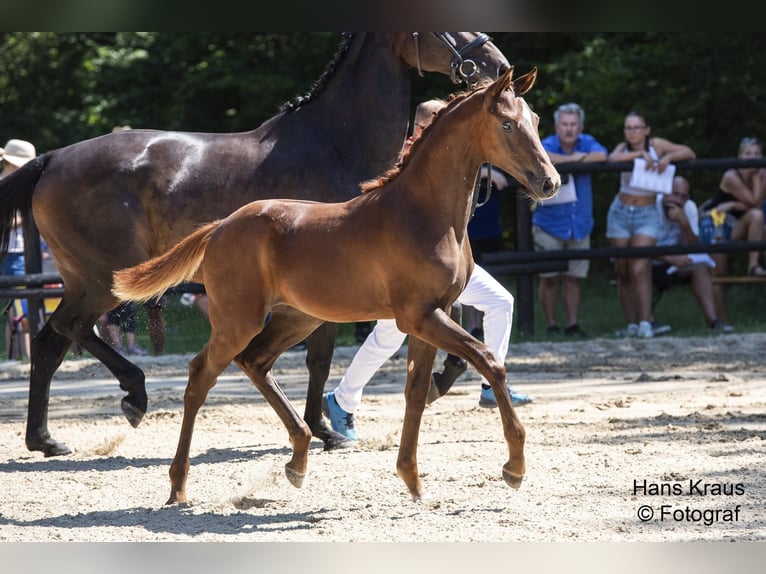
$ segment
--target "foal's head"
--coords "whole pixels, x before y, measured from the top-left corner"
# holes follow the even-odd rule
[[[480,121],[481,143],[484,155],[484,160],[502,169],[514,177],[524,188],[526,193],[535,201],[552,197],[558,191],[561,182],[559,175],[542,146],[538,132],[539,118],[530,108],[522,96],[530,90],[536,79],[537,69],[533,69],[525,75],[513,80],[513,68],[510,68],[504,75],[484,89],[483,100],[483,109],[485,113]]]

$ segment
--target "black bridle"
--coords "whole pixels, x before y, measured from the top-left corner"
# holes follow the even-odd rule
[[[434,36],[442,42],[453,55],[451,62],[451,79],[454,84],[458,84],[464,81],[470,86],[475,83],[471,80],[479,68],[474,61],[464,57],[470,53],[492,39],[489,35],[482,33],[458,50],[451,42],[446,32],[431,32]],[[481,177],[481,169],[478,173],[473,196],[470,217],[472,218],[476,209],[486,204],[489,200],[492,192],[491,165],[487,162],[484,166],[486,170],[486,192],[484,201],[479,204],[478,200]],[[420,77],[424,76],[420,62],[419,33],[413,32],[418,73]]]
[[[442,42],[453,55],[451,62],[451,78],[453,83],[458,84],[463,81],[470,85],[472,84],[471,79],[476,73],[478,67],[474,61],[464,57],[477,48],[482,46],[492,39],[487,34],[479,33],[476,38],[466,44],[458,50],[453,44],[450,37],[446,32],[432,32],[433,35]],[[420,61],[419,38],[419,33],[414,31],[413,36],[415,44],[415,49],[418,73],[420,77],[424,76],[422,70]]]

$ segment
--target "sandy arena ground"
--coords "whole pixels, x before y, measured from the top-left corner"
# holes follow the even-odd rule
[[[188,487],[189,504],[164,506],[169,493],[168,470],[179,434],[188,355],[136,358],[147,374],[150,408],[139,429],[132,429],[118,409],[122,393],[107,371],[94,360],[68,360],[58,372],[52,387],[49,427],[54,437],[75,449],[73,455],[48,459],[24,447],[29,364],[0,362],[0,541],[235,541],[270,542],[353,541],[766,541],[766,334],[747,334],[693,339],[613,340],[513,344],[506,361],[512,386],[535,397],[535,402],[517,410],[527,430],[527,475],[520,490],[508,489],[500,475],[507,456],[498,410],[478,408],[479,380],[471,367],[449,394],[426,409],[420,437],[419,468],[431,498],[415,504],[394,470],[403,413],[404,353],[389,362],[370,384],[356,419],[360,438],[356,449],[324,453],[320,441],[312,441],[308,475],[301,490],[290,485],[282,470],[290,455],[287,433],[272,410],[238,370],[232,366],[215,386],[196,422]],[[299,412],[303,413],[306,373],[303,352],[288,352],[281,358],[274,373]],[[334,388],[356,348],[337,348],[328,389]]]

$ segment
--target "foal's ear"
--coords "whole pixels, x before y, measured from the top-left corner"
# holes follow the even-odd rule
[[[494,97],[496,99],[500,97],[503,91],[509,88],[511,84],[514,68],[512,64],[507,71],[499,78],[495,82],[493,85],[492,94]]]
[[[534,83],[536,79],[537,73],[537,69],[535,66],[531,71],[524,75],[518,78],[513,82],[514,86],[515,94],[520,97],[530,90]]]

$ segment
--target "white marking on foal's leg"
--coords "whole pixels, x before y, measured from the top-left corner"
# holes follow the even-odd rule
[[[414,371],[415,365],[414,360],[411,360],[408,364],[408,368],[407,366],[408,372],[410,372]]]

